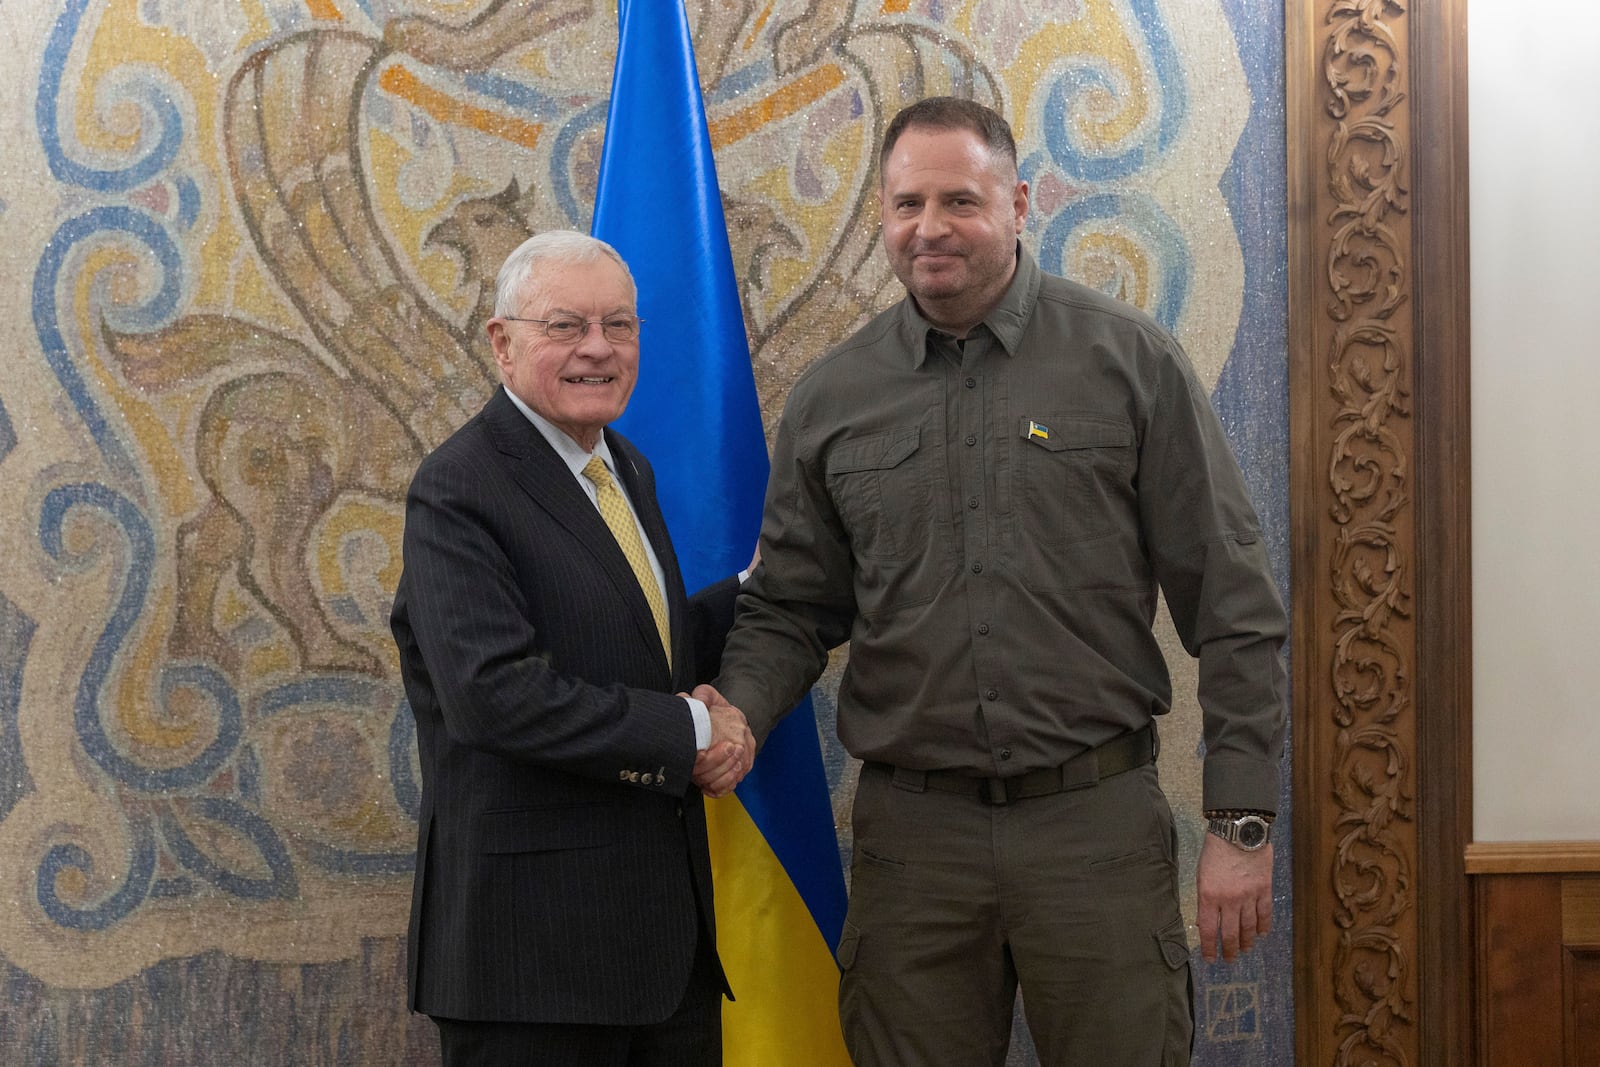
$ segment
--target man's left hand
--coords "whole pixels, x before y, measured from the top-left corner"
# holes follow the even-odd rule
[[[1255,939],[1270,932],[1272,916],[1272,878],[1273,846],[1269,843],[1257,851],[1245,851],[1211,833],[1206,833],[1198,865],[1197,879],[1198,919],[1202,955],[1207,962],[1214,962],[1219,952],[1229,962],[1249,950]]]
[[[731,704],[712,686],[703,684],[696,687],[692,696],[706,705],[712,728],[712,745],[698,753],[691,776],[695,784],[709,797],[718,798],[728,795],[751,769],[757,746],[743,713]]]
[[[706,796],[716,799],[730,794],[748,771],[747,751],[744,747],[724,740],[697,754],[691,776],[692,780]]]

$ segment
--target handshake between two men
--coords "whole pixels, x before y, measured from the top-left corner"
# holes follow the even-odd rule
[[[681,696],[691,696],[707,705],[711,725],[711,742],[707,748],[698,752],[692,771],[692,779],[706,797],[721,798],[731,793],[751,769],[757,748],[755,739],[741,710],[731,704],[711,685],[701,684],[690,694],[677,694]]]

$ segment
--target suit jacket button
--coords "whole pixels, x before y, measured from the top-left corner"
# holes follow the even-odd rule
[[[619,781],[628,781],[629,777],[629,772],[626,770],[620,770],[619,773]]]
[[[636,771],[629,773],[628,777],[629,783],[638,783],[641,777],[640,773]]]
[[[646,773],[641,776],[640,781],[642,785],[653,785],[655,780],[653,775],[649,773]]]
[[[676,814],[679,819],[683,819],[684,815],[684,811],[681,805],[679,805],[676,810]]]

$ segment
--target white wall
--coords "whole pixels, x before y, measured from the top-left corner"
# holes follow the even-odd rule
[[[1600,105],[1594,88],[1600,72],[1600,7],[1591,0],[1547,0],[1538,4],[1469,0],[1471,196],[1472,476],[1474,715],[1474,837],[1478,841],[1600,839]]]

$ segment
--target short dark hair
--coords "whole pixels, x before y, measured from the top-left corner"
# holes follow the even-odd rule
[[[1005,119],[991,108],[972,100],[948,96],[937,96],[923,99],[904,108],[895,115],[886,129],[879,155],[880,183],[884,165],[894,145],[906,130],[913,127],[925,127],[948,130],[968,130],[978,135],[993,155],[1007,159],[1014,170],[1017,164],[1017,151],[1012,131]]]

